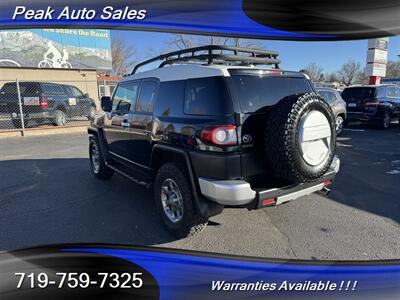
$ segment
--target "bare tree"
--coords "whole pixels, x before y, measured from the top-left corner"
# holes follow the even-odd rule
[[[386,77],[389,78],[396,78],[400,77],[400,62],[398,61],[388,61],[387,66],[386,73]]]
[[[261,49],[265,49],[265,46],[260,42],[262,41],[254,40],[237,38],[214,36],[197,36],[180,34],[176,34],[168,43],[168,46],[176,49],[185,49],[199,46],[204,45],[219,45],[241,47],[248,48]]]
[[[326,81],[327,80],[329,82],[339,82],[339,76],[337,72],[330,72],[332,73],[326,73],[324,76]]]
[[[310,64],[301,70],[299,71],[308,75],[312,81],[321,81],[319,80],[323,79],[323,68],[319,67],[316,63],[312,63]]]
[[[172,39],[168,42],[168,46],[176,49],[185,49],[195,47],[199,45],[199,41],[193,38],[193,37],[189,35],[179,34],[175,34]]]
[[[360,63],[354,60],[349,60],[347,63],[343,64],[340,70],[339,71],[339,77],[342,82],[347,86],[351,85],[360,75],[361,71],[362,72]]]
[[[133,66],[135,61],[136,54],[136,50],[131,46],[127,44],[122,38],[118,37],[112,36],[111,43],[112,65],[112,76],[122,76],[128,74]]]
[[[370,77],[367,73],[365,67],[363,70],[358,73],[355,79],[354,83],[361,84],[368,84],[369,82],[369,77]]]

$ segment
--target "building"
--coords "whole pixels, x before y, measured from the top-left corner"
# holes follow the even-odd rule
[[[97,83],[97,75],[109,72],[112,66],[110,34],[109,30],[75,29],[20,29],[16,30],[0,30],[0,87],[5,82],[13,80],[39,80],[64,83],[75,85],[92,98],[98,101],[99,97],[99,89]]]

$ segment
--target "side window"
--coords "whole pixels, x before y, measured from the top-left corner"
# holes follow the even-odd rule
[[[42,84],[42,88],[44,93],[56,95],[65,95],[65,93],[66,93],[64,89],[61,85],[51,84]]]
[[[329,91],[322,91],[318,93],[329,103],[334,102],[336,99],[336,97],[334,93]]]
[[[84,96],[82,92],[76,87],[74,86],[70,86],[70,90],[73,97],[80,98]]]
[[[388,87],[387,90],[387,96],[390,97],[397,97],[399,96],[397,92],[397,88],[393,87]]]
[[[180,80],[178,81],[169,81],[160,83],[157,98],[157,103],[155,107],[155,115],[162,117],[178,117],[183,115],[183,107],[185,92],[185,80]]]
[[[155,97],[156,95],[158,83],[155,81],[143,81],[142,84],[139,97],[137,103],[136,111],[138,112],[151,113],[153,112],[154,104]]]
[[[184,114],[199,115],[207,115],[211,116],[226,115],[232,112],[232,103],[229,98],[226,85],[222,77],[207,77],[209,78],[189,79],[186,81],[186,85],[184,109]]]
[[[399,87],[395,87],[395,91],[394,94],[396,98],[400,98],[400,88]]]
[[[112,99],[113,106],[112,110],[115,111],[125,112],[129,112],[131,108],[131,105],[135,102],[137,95],[139,86],[139,82],[132,82],[130,83],[125,83],[118,85],[113,96],[113,101]]]

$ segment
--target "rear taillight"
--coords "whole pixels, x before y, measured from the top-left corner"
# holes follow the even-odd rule
[[[222,126],[208,127],[204,129],[203,130],[201,134],[201,139],[203,143],[208,144],[212,144],[224,146],[235,145],[238,143],[236,131],[236,127],[233,125],[224,125],[226,126]]]
[[[44,108],[48,108],[48,103],[47,99],[46,99],[42,97],[40,97],[41,108],[46,109]]]
[[[382,104],[379,102],[367,102],[366,101],[365,106],[379,106]]]

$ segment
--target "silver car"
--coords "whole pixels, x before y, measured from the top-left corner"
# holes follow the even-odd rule
[[[335,115],[336,121],[336,129],[337,135],[341,134],[342,130],[343,132],[344,123],[346,119],[347,115],[346,107],[346,103],[342,98],[339,92],[334,89],[330,88],[316,88],[317,92],[328,102],[333,111]]]

